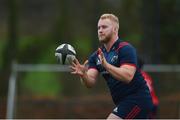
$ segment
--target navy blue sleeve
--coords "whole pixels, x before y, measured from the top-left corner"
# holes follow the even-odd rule
[[[88,62],[88,67],[89,65],[88,69],[93,68],[98,70],[96,63],[96,52],[94,53],[89,57]]]
[[[119,52],[119,55],[121,59],[120,60],[120,65],[125,64],[129,64],[137,66],[137,58],[136,51],[134,47],[130,45],[125,45],[127,46],[122,47]]]

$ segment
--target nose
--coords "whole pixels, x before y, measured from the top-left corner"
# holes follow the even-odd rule
[[[102,33],[102,28],[101,26],[98,30],[99,33]]]

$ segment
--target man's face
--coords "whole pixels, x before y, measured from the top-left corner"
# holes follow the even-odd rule
[[[100,19],[98,23],[98,37],[100,42],[103,43],[108,43],[111,39],[114,31],[114,27],[112,23],[109,19]]]

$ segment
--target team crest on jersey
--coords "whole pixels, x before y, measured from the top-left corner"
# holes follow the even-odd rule
[[[110,73],[106,71],[102,65],[101,60],[100,62],[99,58],[96,59],[96,64],[100,70],[100,73],[103,75],[108,74]]]
[[[113,64],[116,60],[117,62],[118,56],[119,55],[116,55],[111,58],[111,61]]]

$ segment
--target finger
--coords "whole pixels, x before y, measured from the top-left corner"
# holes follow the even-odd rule
[[[69,68],[74,71],[76,71],[76,68],[72,66],[69,67]]]
[[[83,65],[86,65],[88,62],[88,60],[86,60]]]
[[[70,65],[75,66],[76,62],[75,61],[76,57],[74,60],[73,59],[71,63],[70,61]]]
[[[73,62],[75,65],[75,63],[74,59],[71,63],[70,61],[70,65],[73,65]]]
[[[77,63],[75,59],[74,59],[72,63],[71,61],[71,66],[72,66],[76,67],[77,65]]]
[[[77,75],[81,77],[83,75],[76,72],[71,72],[71,74]]]
[[[74,68],[75,66],[76,68],[77,64],[73,62],[71,63]]]
[[[77,74],[77,72],[76,71],[72,71],[71,74]]]
[[[77,65],[80,64],[77,58],[75,58],[75,62]]]
[[[98,55],[99,60],[102,61],[102,59],[101,55]]]
[[[76,75],[78,75],[77,72],[71,72],[71,74]]]
[[[78,71],[74,71],[70,73],[72,74],[82,76],[82,74],[77,72]]]
[[[102,52],[101,48],[98,48],[98,54],[101,54]]]
[[[97,54],[101,56],[101,59],[104,58],[104,55],[101,49],[102,48],[98,48],[98,53],[100,54]]]

